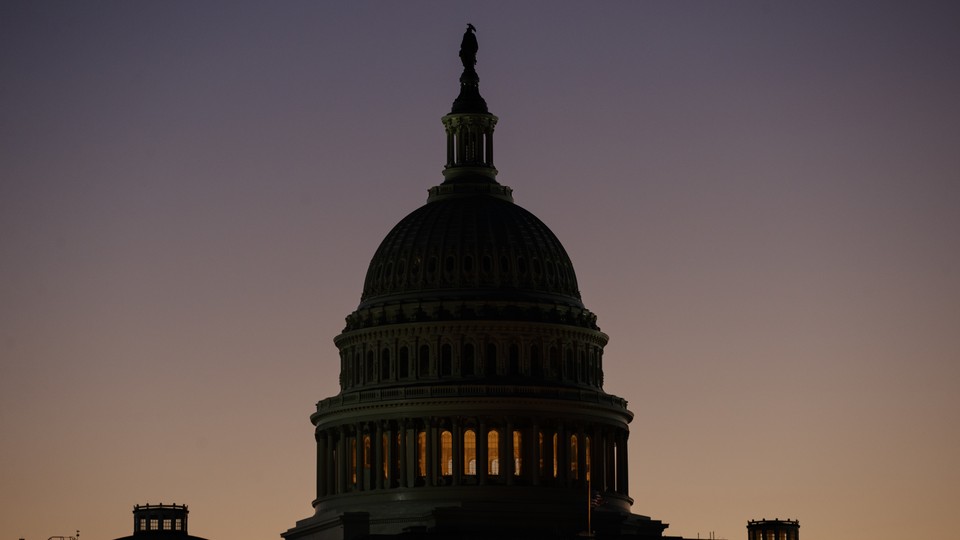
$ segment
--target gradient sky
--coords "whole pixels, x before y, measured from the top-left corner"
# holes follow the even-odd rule
[[[557,234],[573,259],[585,303],[611,338],[605,357],[606,391],[627,398],[634,414],[630,450],[633,511],[669,522],[668,534],[744,540],[748,518],[798,518],[805,539],[955,538],[960,479],[960,12],[957,2],[617,2],[601,3],[305,2],[5,2],[0,10],[0,540],[39,540],[80,530],[84,540],[109,540],[131,533],[134,503],[188,503],[191,533],[214,540],[270,540],[313,511],[315,446],[308,417],[318,399],[338,393],[338,356],[332,340],[357,304],[366,267],[380,240],[440,182],[446,145],[440,121],[458,92],[458,44],[467,21],[478,28],[480,89],[499,122],[496,135],[498,178]]]

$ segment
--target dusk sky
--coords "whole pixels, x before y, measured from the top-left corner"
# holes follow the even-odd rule
[[[498,180],[556,233],[573,260],[584,302],[611,339],[604,355],[605,391],[626,398],[632,411],[630,465],[633,511],[671,524],[665,534],[744,540],[749,518],[797,518],[805,540],[884,540],[957,538],[960,472],[960,2],[938,2],[120,2],[4,1],[0,14],[0,540],[42,540],[80,530],[82,540],[111,540],[131,533],[134,503],[188,503],[191,533],[212,540],[270,540],[312,513],[316,451],[309,417],[317,400],[338,393],[339,358],[332,341],[358,303],[367,264],[384,235],[440,182],[446,142],[440,120],[458,93],[460,39],[468,21],[477,27],[479,87],[498,123],[495,138]]]

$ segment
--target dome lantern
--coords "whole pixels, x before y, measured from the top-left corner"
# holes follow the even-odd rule
[[[460,54],[464,69],[460,77],[460,93],[453,103],[452,112],[442,118],[447,137],[447,157],[443,173],[446,183],[494,183],[497,172],[493,164],[493,132],[498,119],[488,111],[486,102],[479,93],[479,77],[474,67],[478,48],[474,26],[469,24],[461,45]]]

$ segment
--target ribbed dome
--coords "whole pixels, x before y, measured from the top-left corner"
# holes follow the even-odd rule
[[[360,308],[399,302],[439,300],[493,300],[546,302],[583,308],[571,260],[556,236],[535,216],[511,201],[509,195],[499,196],[479,190],[463,190],[468,192],[437,196],[435,192],[427,203],[404,218],[389,232],[377,250],[367,271]],[[493,184],[508,194],[509,189]]]

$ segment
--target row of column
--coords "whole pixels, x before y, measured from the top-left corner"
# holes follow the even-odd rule
[[[593,488],[602,492],[613,492],[628,496],[627,429],[610,426],[568,424],[551,421],[542,423],[529,419],[447,418],[425,418],[346,424],[317,431],[317,498],[349,492],[407,487],[487,484],[561,486],[584,485],[589,479]]]

